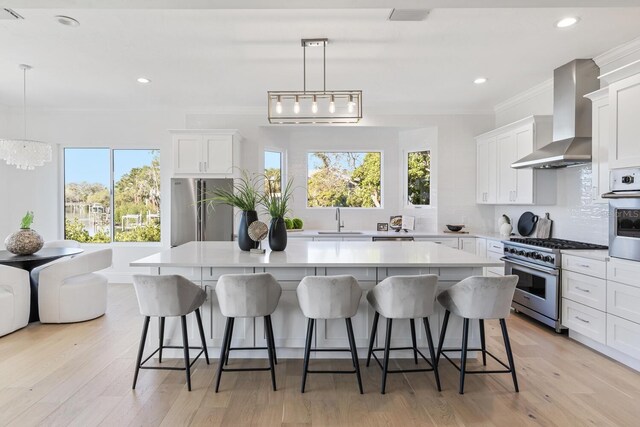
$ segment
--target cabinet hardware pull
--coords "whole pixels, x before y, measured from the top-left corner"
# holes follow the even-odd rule
[[[583,292],[588,293],[590,293],[590,290],[586,289],[576,286],[575,289],[576,289]]]
[[[584,323],[589,323],[591,322],[578,316],[574,316],[575,318],[576,319]]]
[[[204,171],[207,171],[208,167],[208,162],[203,162],[203,167]]]
[[[530,300],[530,297],[525,295],[523,295],[523,299],[524,297],[525,299]]]
[[[578,267],[587,268],[591,268],[591,266],[587,264],[577,264]]]

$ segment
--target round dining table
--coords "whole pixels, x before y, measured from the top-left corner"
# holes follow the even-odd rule
[[[58,247],[56,248],[44,248],[37,252],[31,255],[17,255],[5,250],[0,251],[0,264],[2,264],[26,270],[30,273],[34,269],[39,266],[43,265],[59,258],[76,255],[84,251],[79,248]],[[38,284],[30,277],[31,296],[30,317],[29,322],[39,321],[38,296]]]

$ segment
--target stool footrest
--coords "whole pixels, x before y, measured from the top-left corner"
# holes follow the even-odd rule
[[[409,347],[397,347],[395,348],[389,348],[389,351],[398,350],[415,350],[430,367],[430,368],[407,369],[399,370],[387,370],[387,373],[398,373],[421,372],[430,372],[434,371],[434,366],[432,362],[417,348]],[[384,370],[384,368],[382,364],[375,353],[377,351],[384,351],[384,348],[374,348],[371,352],[374,359],[380,368]]]
[[[185,370],[185,367],[162,367],[142,366],[149,360],[162,349],[184,349],[180,346],[161,346],[154,351],[145,359],[140,363],[139,368],[142,369],[172,370]],[[191,347],[190,345],[189,349],[200,350],[200,351],[190,363],[189,366],[191,367],[199,358],[204,352],[204,349],[201,347]]]
[[[489,351],[485,350],[485,353],[488,355],[501,365],[507,369],[505,370],[493,370],[471,371],[465,370],[465,374],[483,374],[506,373],[511,373],[512,371],[509,366],[499,359]],[[463,349],[443,349],[439,352],[459,371],[461,371],[460,366],[455,363],[452,359],[447,356],[446,352],[461,352]],[[467,349],[467,351],[482,351],[482,349]]]
[[[268,371],[272,369],[268,367],[259,367],[239,368],[231,368],[223,367],[221,370],[224,372],[233,372],[254,371]]]
[[[319,374],[352,374],[357,373],[355,369],[351,370],[309,370],[305,371],[308,373]]]

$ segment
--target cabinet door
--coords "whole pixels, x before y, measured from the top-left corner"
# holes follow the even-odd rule
[[[460,238],[459,241],[459,249],[470,253],[475,254],[477,253],[476,244],[476,239],[474,238]]]
[[[608,203],[608,199],[604,199],[600,196],[609,191],[608,145],[610,128],[609,123],[610,118],[609,116],[610,110],[607,98],[593,102],[592,108],[593,116],[592,139],[592,199],[594,203]]]
[[[496,137],[489,139],[488,146],[488,165],[489,169],[488,176],[488,190],[487,203],[492,204],[497,204],[498,184],[498,170],[497,166],[498,158],[497,159],[498,145]]]
[[[497,136],[498,180],[497,204],[511,204],[515,202],[515,196],[517,181],[517,171],[510,167],[512,163],[517,160],[517,146],[515,142],[515,131]]]
[[[173,140],[174,173],[200,173],[204,172],[202,166],[203,166],[202,149],[202,135],[174,135]]]
[[[204,166],[204,172],[211,174],[231,174],[233,171],[233,135],[204,135],[203,140],[205,157]]]
[[[513,202],[520,204],[533,204],[533,182],[534,170],[528,168],[524,169],[519,169],[515,170],[516,179],[515,186],[515,193],[513,196]],[[524,157],[534,151],[534,126],[531,124],[515,131],[516,156],[515,161]]]
[[[484,204],[488,203],[489,185],[489,175],[490,171],[489,164],[489,146],[490,140],[486,139],[484,140],[479,140],[477,146],[477,177],[476,182],[477,186],[476,191],[476,202],[479,204]]]
[[[476,254],[479,256],[486,257],[487,253],[487,243],[486,239],[481,238],[477,238],[475,239],[476,249]]]
[[[623,168],[640,167],[640,144],[638,140],[640,133],[640,97],[640,75],[635,75],[610,85],[609,98],[611,111],[610,124],[610,133],[611,137],[609,147],[609,162],[610,168]]]

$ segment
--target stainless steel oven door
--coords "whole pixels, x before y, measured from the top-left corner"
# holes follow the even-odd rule
[[[505,275],[517,275],[519,279],[514,295],[513,302],[521,305],[529,309],[554,321],[559,320],[559,270],[526,263],[503,258],[505,262]]]
[[[612,198],[609,202],[609,254],[614,257],[637,261],[640,261],[640,198]]]

